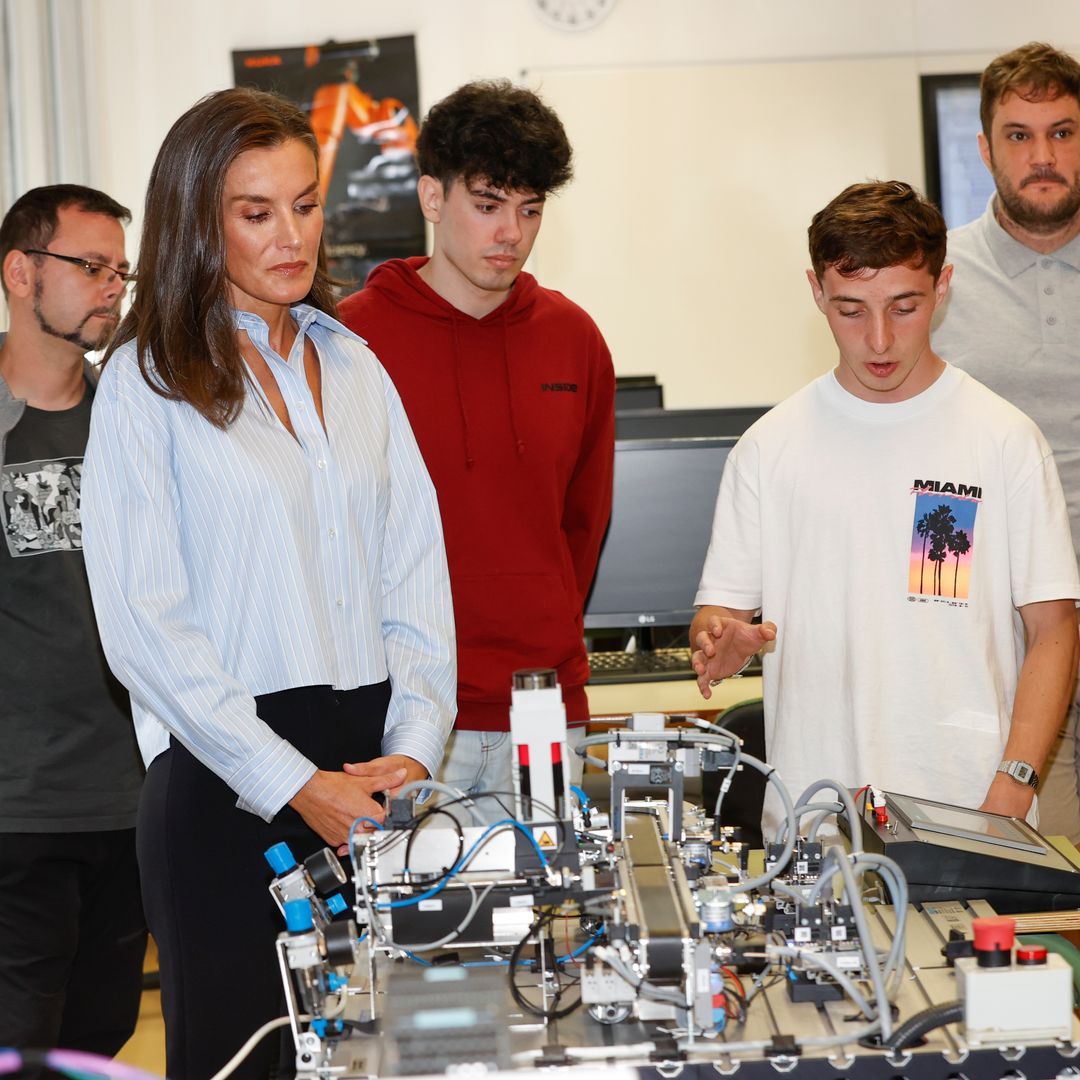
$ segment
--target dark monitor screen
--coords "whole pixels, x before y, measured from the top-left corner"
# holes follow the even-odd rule
[[[663,389],[654,376],[616,376],[615,408],[616,414],[630,410],[647,410],[664,409]]]
[[[615,410],[617,415],[629,411],[649,410],[663,410],[663,387],[658,384],[651,385],[617,386],[615,393]]]
[[[772,407],[763,405],[750,405],[689,409],[638,409],[616,413],[616,439],[658,439],[727,436],[740,436]]]
[[[716,497],[726,459],[737,438],[632,439],[616,441],[612,516],[591,592],[585,610],[586,629],[629,629],[652,626],[688,626],[696,610],[693,604],[710,537]]]

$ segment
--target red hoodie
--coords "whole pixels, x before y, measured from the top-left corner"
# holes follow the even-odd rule
[[[531,275],[521,272],[504,304],[480,320],[464,314],[439,296],[416,274],[425,257],[385,262],[371,273],[363,290],[341,302],[339,319],[368,342],[397,386],[439,497],[453,594],[458,648],[458,728],[473,730],[508,730],[512,672],[529,667],[556,667],[571,724],[589,719],[584,688],[589,672],[583,641],[582,612],[610,512],[614,437],[614,373],[607,346],[589,315],[559,293],[540,287]]]

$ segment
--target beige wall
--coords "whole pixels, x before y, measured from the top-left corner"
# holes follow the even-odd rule
[[[1080,5],[1073,0],[891,0],[620,0],[602,25],[579,35],[553,30],[536,18],[529,0],[107,0],[84,0],[96,184],[137,209],[159,143],[174,119],[202,94],[231,84],[230,50],[410,33],[417,38],[422,103],[425,107],[470,77],[508,76],[542,89],[564,117],[577,147],[577,182],[550,206],[532,265],[544,283],[563,290],[590,310],[610,340],[619,373],[656,373],[666,385],[668,404],[769,403],[831,366],[831,348],[803,280],[805,231],[811,213],[848,182],[875,175],[922,181],[918,74],[979,69],[995,53],[1036,37],[1067,47],[1080,41]]]
[[[604,329],[621,374],[662,373],[667,406],[773,403],[833,365],[833,344],[805,281],[807,226],[812,214],[849,183],[870,177],[904,178],[921,185],[922,159],[917,65],[908,57],[545,73],[545,91],[566,122],[579,155],[579,179],[548,211],[535,259],[541,279],[561,289],[590,311]]]

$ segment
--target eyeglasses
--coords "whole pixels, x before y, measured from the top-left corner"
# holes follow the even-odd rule
[[[97,280],[102,272],[107,272],[106,283],[110,284],[117,278],[126,286],[136,281],[137,277],[134,273],[124,272],[107,264],[72,256],[64,255],[41,249],[25,249],[23,254],[47,256],[66,262],[79,267],[88,279]]]

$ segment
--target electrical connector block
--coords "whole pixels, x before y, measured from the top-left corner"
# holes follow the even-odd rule
[[[874,820],[877,825],[883,827],[887,825],[889,821],[887,802],[884,792],[875,787],[871,787],[870,798]]]

